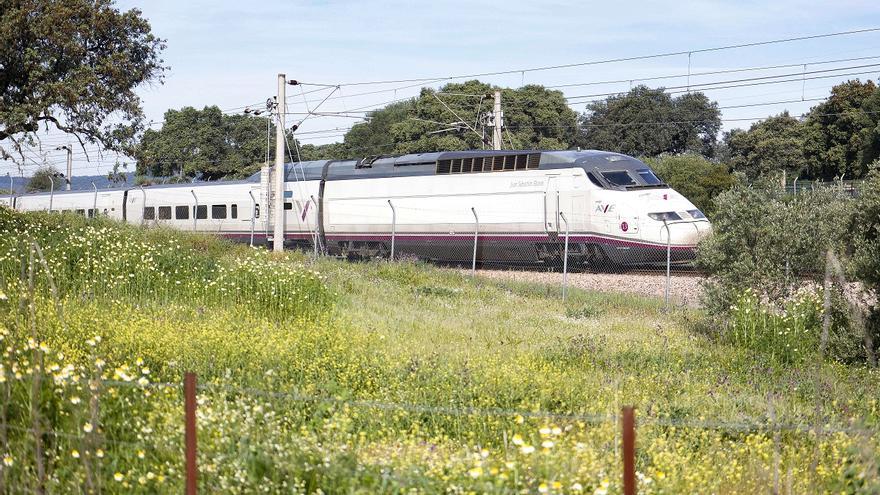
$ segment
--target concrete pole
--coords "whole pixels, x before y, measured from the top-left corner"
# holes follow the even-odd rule
[[[277,86],[276,125],[275,182],[274,186],[275,192],[275,199],[273,251],[282,253],[284,246],[285,215],[284,204],[285,174],[284,158],[285,154],[285,125],[286,103],[286,74],[278,74]]]
[[[93,190],[94,190],[93,203],[92,215],[93,217],[97,217],[97,201],[98,191],[96,186],[94,182],[92,182]]]
[[[502,133],[503,117],[501,106],[501,91],[499,90],[494,92],[494,103],[493,118],[494,122],[493,135],[493,150],[499,150],[503,149]]]

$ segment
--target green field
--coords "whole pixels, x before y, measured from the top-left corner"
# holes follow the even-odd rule
[[[662,300],[573,290],[564,304],[556,287],[489,280],[418,263],[314,261],[294,252],[279,256],[210,238],[56,215],[0,212],[0,315],[3,331],[0,493],[30,492],[43,485],[50,494],[92,489],[114,493],[181,493],[183,489],[183,372],[195,371],[199,378],[199,456],[201,489],[206,493],[620,493],[619,410],[624,404],[637,407],[639,493],[804,493],[877,493],[880,372],[858,366],[816,361],[814,353],[801,351],[794,360],[718,341],[698,310],[663,313]],[[803,343],[813,345],[816,328],[805,327]],[[46,263],[30,249],[29,239],[40,244]]]

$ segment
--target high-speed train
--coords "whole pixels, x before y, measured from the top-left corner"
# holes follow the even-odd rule
[[[712,228],[700,209],[660,180],[646,164],[630,156],[602,151],[456,151],[376,157],[359,160],[326,160],[289,163],[285,166],[284,215],[285,246],[321,250],[332,255],[355,257],[389,256],[393,237],[395,253],[444,262],[470,262],[476,235],[477,261],[493,263],[554,263],[560,260],[567,237],[569,264],[635,266],[665,262],[669,247],[673,261],[681,263],[693,259],[698,240]],[[260,245],[272,240],[274,194],[268,168],[246,180],[196,183],[30,194],[0,198],[15,209],[63,211],[88,216],[103,215],[133,224],[170,226],[179,229],[213,233]]]

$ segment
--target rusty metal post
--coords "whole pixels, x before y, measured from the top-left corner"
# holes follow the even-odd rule
[[[185,421],[185,448],[186,480],[185,491],[186,495],[196,495],[197,491],[197,477],[198,473],[197,460],[196,414],[196,377],[195,373],[186,372],[184,379]]]
[[[636,495],[635,457],[635,427],[634,408],[631,406],[625,406],[622,410],[622,446],[623,468],[623,491],[624,495]]]

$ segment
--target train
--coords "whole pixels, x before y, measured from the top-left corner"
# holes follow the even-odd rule
[[[696,206],[657,177],[647,164],[629,155],[603,151],[470,150],[369,157],[357,160],[326,160],[291,162],[284,165],[284,247],[320,251],[329,255],[360,258],[406,255],[436,262],[555,265],[565,254],[571,267],[635,267],[667,263],[684,264],[693,261],[698,241],[712,230],[710,222]],[[271,168],[265,167],[246,180],[187,183],[11,195],[0,200],[16,210],[66,212],[89,217],[104,216],[129,223],[212,233],[254,245],[267,245],[273,241],[275,194]]]

